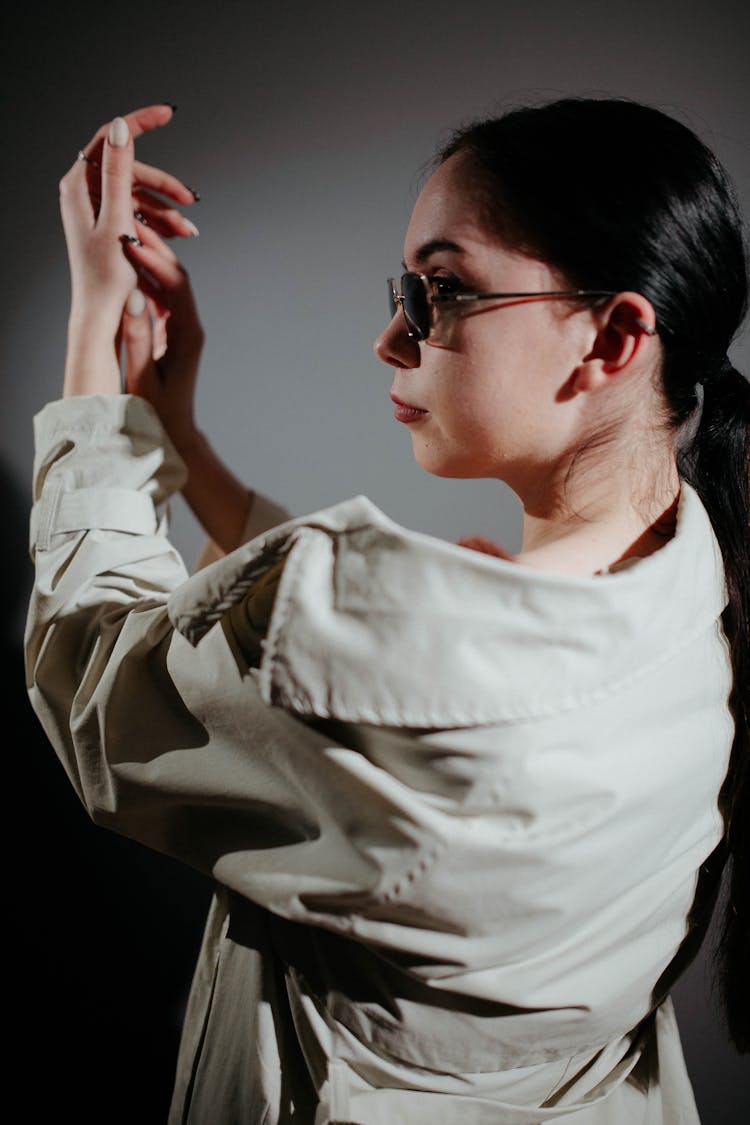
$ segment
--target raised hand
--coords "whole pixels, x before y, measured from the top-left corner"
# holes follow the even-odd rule
[[[196,424],[194,414],[194,395],[203,336],[188,275],[171,249],[151,228],[145,228],[141,245],[127,242],[124,252],[137,272],[139,288],[131,295],[123,316],[123,335],[127,391],[147,399],[154,407],[188,471],[183,495],[212,542],[221,551],[233,550],[241,542],[251,501],[251,493],[217,454],[206,437]]]
[[[141,244],[126,242],[124,248],[126,256],[136,271],[139,287],[128,300],[122,321],[125,362],[125,389],[146,399],[154,406],[174,445],[185,456],[196,438],[194,414],[194,395],[204,337],[188,275],[171,249],[150,226],[140,230]]]
[[[134,159],[132,173],[132,200],[137,232],[141,220],[164,237],[191,236],[197,234],[197,227],[176,208],[170,205],[170,201],[181,206],[190,206],[200,198],[199,194],[170,173]],[[101,161],[109,124],[102,126],[79,154],[79,159],[86,163],[86,179],[93,210],[97,215],[101,200]],[[169,123],[174,113],[174,107],[167,105],[153,105],[132,112],[123,116],[133,141],[143,133]]]
[[[149,106],[101,127],[60,183],[61,209],[71,271],[72,299],[63,395],[117,393],[123,390],[120,358],[122,346],[125,354],[125,391],[150,401],[189,471],[183,494],[212,541],[225,552],[240,544],[252,495],[216,453],[208,440],[195,426],[193,403],[203,336],[188,275],[164,238],[195,233],[172,204],[192,203],[196,194],[166,173],[135,161],[133,139],[147,130],[167,123],[173,114],[170,106]]]
[[[135,243],[152,224],[167,236],[195,234],[195,230],[170,203],[159,198],[158,192],[175,202],[192,203],[196,194],[171,175],[134,160],[133,138],[170,121],[174,110],[168,105],[156,105],[137,110],[100,127],[60,182],[60,205],[70,264],[72,295],[64,388],[64,394],[117,393],[122,389],[119,358],[121,336],[120,327],[123,308],[139,277],[124,251],[127,246]]]

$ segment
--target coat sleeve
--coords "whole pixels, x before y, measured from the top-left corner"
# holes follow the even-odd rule
[[[437,846],[429,809],[409,786],[357,751],[354,723],[338,738],[262,699],[251,666],[241,657],[229,624],[214,628],[195,646],[174,629],[168,613],[168,598],[188,578],[182,558],[168,540],[165,507],[185,472],[150,405],[135,396],[87,396],[48,404],[35,419],[36,456],[30,545],[37,574],[28,612],[25,641],[27,685],[33,707],[82,802],[94,822],[179,859],[284,916],[350,931],[355,919],[370,914],[377,928],[395,884],[427,862]]]

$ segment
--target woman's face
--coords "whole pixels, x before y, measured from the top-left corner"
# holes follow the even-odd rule
[[[501,301],[485,300],[475,305],[437,307],[437,336],[421,343],[409,337],[400,308],[375,343],[376,356],[394,368],[391,396],[426,412],[409,422],[416,461],[427,471],[443,477],[502,478],[512,487],[529,480],[534,468],[548,468],[580,443],[580,406],[570,388],[571,376],[593,345],[597,329],[590,309],[571,309],[565,302],[548,300]],[[509,249],[482,225],[467,158],[459,153],[449,158],[433,173],[417,200],[406,236],[404,260],[407,270],[460,280],[459,289],[480,292],[545,291],[571,287],[545,263]]]

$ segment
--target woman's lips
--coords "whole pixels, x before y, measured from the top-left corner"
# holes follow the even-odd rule
[[[394,416],[396,420],[407,423],[419,421],[425,417],[430,412],[403,401],[398,398],[392,392],[390,396],[395,405]]]

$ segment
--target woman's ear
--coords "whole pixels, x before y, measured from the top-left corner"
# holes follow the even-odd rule
[[[603,376],[615,374],[650,356],[655,345],[651,339],[657,335],[654,308],[647,299],[635,292],[621,292],[596,314],[598,327],[593,346],[583,360],[579,370],[581,376],[597,374]]]

